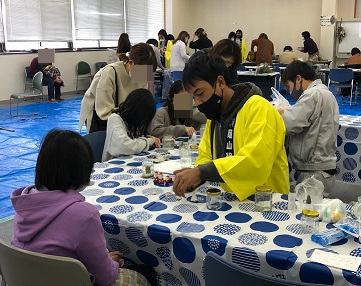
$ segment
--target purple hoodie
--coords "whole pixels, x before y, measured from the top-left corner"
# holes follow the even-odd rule
[[[117,279],[118,274],[119,264],[111,259],[106,248],[106,243],[99,213],[96,207],[86,202],[81,194],[74,190],[62,191],[36,191],[34,185],[29,187],[17,189],[11,195],[11,200],[16,212],[14,219],[14,233],[11,244],[17,247],[27,250],[40,253],[75,258],[83,263],[92,277],[93,275],[94,284],[99,286],[111,284]]]

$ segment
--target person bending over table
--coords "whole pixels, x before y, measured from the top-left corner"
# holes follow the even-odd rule
[[[102,162],[112,159],[121,155],[131,155],[146,151],[152,146],[160,147],[160,140],[152,136],[145,137],[145,135],[150,123],[154,116],[156,111],[156,105],[150,91],[149,90],[140,88],[135,90],[130,93],[124,102],[119,105],[119,108],[113,110],[111,115],[109,117],[106,132],[106,136],[102,158]]]
[[[289,182],[288,165],[284,142],[286,130],[282,119],[275,108],[265,99],[259,95],[260,89],[251,83],[240,84],[234,91],[230,86],[230,78],[229,71],[221,58],[212,56],[201,55],[189,61],[183,72],[183,82],[187,91],[192,94],[198,109],[205,114],[208,119],[205,131],[199,146],[199,154],[195,168],[186,168],[175,171],[174,192],[181,197],[187,192],[193,190],[204,181],[211,181],[220,182],[222,188],[233,193],[242,201],[254,193],[256,186],[265,184],[271,186],[275,192],[288,193],[289,189]]]
[[[90,182],[90,178],[93,166],[93,152],[89,143],[78,133],[67,130],[51,130],[44,138],[37,160],[34,185],[17,189],[11,195],[11,200],[15,210],[14,223],[14,233],[11,244],[22,249],[39,253],[74,258],[83,263],[89,273],[92,285],[102,286],[109,285],[156,285],[155,272],[151,267],[144,265],[134,265],[129,267],[134,270],[126,269],[120,251],[108,252],[98,209],[86,201],[80,193]]]
[[[280,107],[279,111],[282,116],[286,126],[286,134],[289,135],[289,154],[293,167],[298,173],[297,184],[312,175],[323,183],[324,187],[324,196],[329,197],[335,182],[336,166],[337,135],[339,124],[339,109],[335,97],[321,81],[320,79],[316,79],[316,73],[313,67],[305,62],[295,61],[287,66],[283,73],[282,78],[283,83],[287,85],[290,91],[292,97],[296,103],[285,110]]]

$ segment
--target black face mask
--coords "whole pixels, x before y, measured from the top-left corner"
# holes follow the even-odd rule
[[[203,113],[204,113],[206,117],[210,120],[215,120],[220,121],[221,107],[223,96],[223,89],[222,91],[222,97],[221,97],[214,93],[209,100],[200,105],[197,106],[198,110]]]
[[[294,83],[294,87],[293,90],[291,94],[291,98],[292,97],[294,101],[297,101],[302,94],[303,93],[302,84],[302,79],[300,82],[300,89],[298,90],[296,90],[296,80],[294,80],[293,85]]]

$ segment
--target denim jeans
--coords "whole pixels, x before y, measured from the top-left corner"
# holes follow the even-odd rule
[[[54,98],[54,90],[55,92],[55,97],[58,98],[61,96],[61,92],[60,90],[61,86],[62,85],[56,82],[52,78],[44,76],[42,82],[43,85],[47,85],[48,87],[48,99],[50,99]]]

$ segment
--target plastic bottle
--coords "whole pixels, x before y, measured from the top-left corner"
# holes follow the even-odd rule
[[[197,142],[197,136],[195,131],[192,135],[191,140],[191,144],[189,145],[193,146],[197,146],[198,145]]]
[[[328,229],[317,234],[312,234],[311,236],[311,240],[314,242],[323,246],[327,246],[331,244],[341,240],[348,237],[348,234],[345,232],[339,229],[335,228],[331,229]]]
[[[295,188],[292,186],[291,185],[290,191],[288,195],[288,211],[293,211],[297,209],[296,202],[296,195]]]

